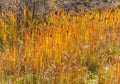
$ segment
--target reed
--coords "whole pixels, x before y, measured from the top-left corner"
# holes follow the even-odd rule
[[[8,17],[3,11],[2,16],[0,23],[0,46],[1,50],[0,55],[0,83],[3,84],[46,84],[50,83],[51,84],[104,84],[119,84],[120,80],[120,70],[119,60],[115,59],[120,57],[120,53],[120,8],[113,9],[111,8],[107,8],[100,11],[94,8],[92,12],[88,12],[84,10],[81,11],[81,15],[75,14],[71,11],[67,12],[62,10],[58,12],[53,12],[45,18],[40,18],[38,21],[36,18],[32,18],[32,13],[24,7],[23,15],[25,17],[21,19],[19,24],[21,28],[18,28],[16,15],[13,11]]]

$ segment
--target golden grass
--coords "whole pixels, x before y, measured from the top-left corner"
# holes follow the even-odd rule
[[[0,82],[3,84],[24,84],[22,83],[29,84],[49,84],[47,83],[54,84],[110,84],[119,84],[120,80],[120,62],[119,64],[120,54],[120,9],[118,8],[115,9],[107,8],[101,11],[94,9],[91,13],[84,10],[81,11],[81,15],[75,14],[74,15],[72,11],[67,13],[62,10],[56,14],[56,12],[52,12],[51,17],[46,17],[47,22],[43,22],[43,17],[40,24],[36,19],[32,19],[32,13],[24,7],[24,19],[20,19],[20,29],[17,28],[16,15],[11,12],[8,18],[4,12],[2,14],[2,18],[0,22],[0,39],[1,43],[0,48],[1,46],[0,65]],[[93,83],[89,83],[94,79],[96,81]],[[26,13],[29,12],[29,14]]]

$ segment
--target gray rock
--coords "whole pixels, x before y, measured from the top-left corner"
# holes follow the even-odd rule
[[[45,14],[47,12],[54,10],[59,11],[57,10],[63,9],[68,10],[72,10],[78,12],[80,7],[82,6],[83,7],[87,9],[88,10],[89,10],[93,7],[99,8],[110,7],[118,7],[116,6],[120,5],[120,0],[0,0],[0,11],[1,13],[2,9],[7,9],[5,10],[9,11],[13,10],[17,12],[15,13],[22,13],[24,5],[26,5],[28,9],[32,11],[35,14],[33,15]]]

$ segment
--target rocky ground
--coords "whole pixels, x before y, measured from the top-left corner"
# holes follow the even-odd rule
[[[76,12],[80,12],[78,11],[82,8],[84,8],[89,11],[92,10],[90,9],[95,7],[99,9],[104,9],[106,7],[110,7],[115,8],[119,6],[120,4],[120,0],[40,0],[38,1],[40,2],[35,5],[39,7],[36,7],[37,11],[42,12],[40,11],[45,12],[49,10],[60,10],[58,9],[72,10]]]
[[[12,0],[0,0],[0,6],[1,10],[5,8],[8,8],[6,9],[10,10],[11,5],[16,5],[13,7],[17,6],[15,7],[18,8],[21,6],[22,8],[23,4],[26,4],[29,8],[34,9],[35,12],[38,13],[43,13],[50,10],[58,10],[62,8],[66,10],[72,10],[78,12],[81,7],[83,7],[87,10],[91,10],[91,8],[95,7],[100,9],[101,8],[108,7],[112,7],[114,8],[120,5],[120,0],[17,0],[16,4],[14,1],[15,0],[10,1]]]
[[[79,11],[79,8],[82,7],[83,7],[88,10],[91,10],[91,8],[95,7],[99,9],[107,7],[111,7],[114,8],[118,6],[119,4],[120,6],[120,0],[72,0],[70,1],[64,1],[62,5],[63,7],[63,8],[72,10],[77,11]]]

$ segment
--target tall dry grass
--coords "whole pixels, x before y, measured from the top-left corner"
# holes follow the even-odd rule
[[[51,16],[46,16],[46,20],[44,22],[44,18],[41,18],[40,24],[36,18],[32,18],[32,13],[24,7],[24,15],[23,13],[24,18],[19,21],[20,28],[18,28],[17,23],[16,14],[11,12],[8,17],[3,10],[2,15],[0,22],[0,51],[1,49],[0,56],[0,83],[3,84],[119,84],[120,80],[120,51],[120,8],[113,9],[109,8],[100,11],[94,8],[92,12],[87,12],[83,9],[81,12],[81,15],[75,14],[74,15],[72,11],[66,12],[62,10],[59,12],[52,12]]]

